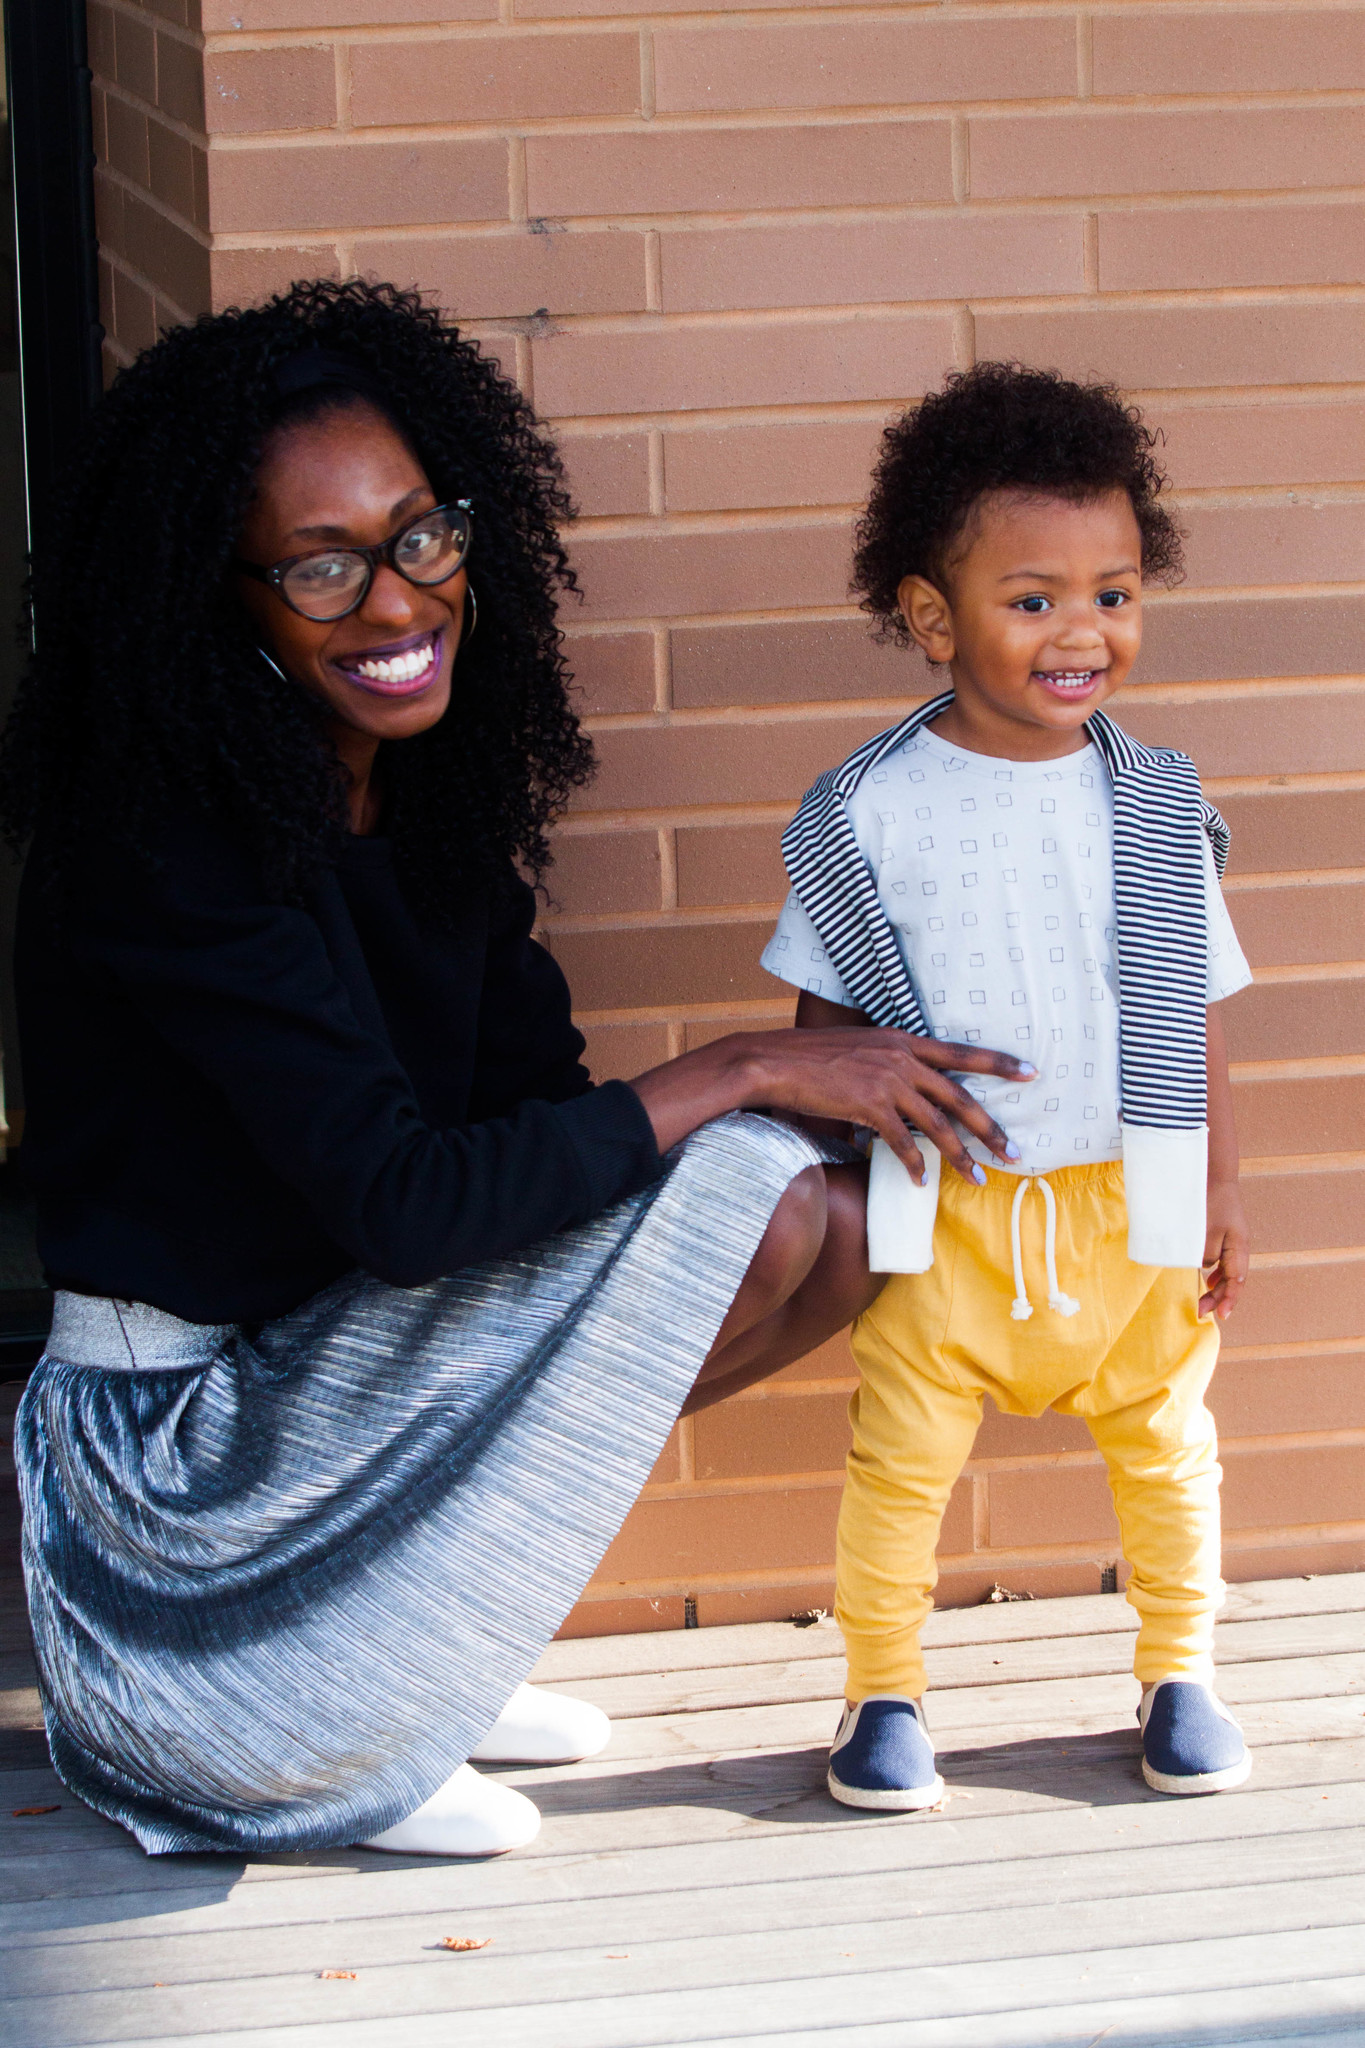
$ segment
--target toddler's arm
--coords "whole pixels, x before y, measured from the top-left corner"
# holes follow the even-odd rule
[[[1225,1037],[1217,1005],[1210,1005],[1207,1014],[1208,1162],[1207,1229],[1204,1258],[1210,1286],[1200,1300],[1199,1314],[1215,1313],[1220,1321],[1228,1319],[1248,1275],[1249,1231],[1238,1180],[1239,1157]]]

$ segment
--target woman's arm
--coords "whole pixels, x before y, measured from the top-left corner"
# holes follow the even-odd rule
[[[1208,1175],[1207,1226],[1204,1261],[1210,1283],[1199,1304],[1200,1315],[1215,1314],[1221,1322],[1230,1316],[1247,1278],[1249,1259],[1249,1230],[1239,1185],[1239,1157],[1225,1037],[1218,1005],[1210,1005],[1207,1012]]]
[[[632,1083],[650,1118],[662,1151],[711,1118],[737,1108],[768,1108],[800,1113],[803,1118],[867,1125],[883,1138],[919,1183],[925,1166],[906,1121],[927,1133],[965,1180],[976,1179],[975,1164],[954,1124],[964,1124],[1000,1158],[1009,1158],[1009,1138],[950,1072],[987,1072],[1005,1078],[1033,1078],[1033,1067],[1008,1055],[868,1025],[861,1013],[804,993],[798,1001],[797,1030],[733,1035],[647,1073]]]

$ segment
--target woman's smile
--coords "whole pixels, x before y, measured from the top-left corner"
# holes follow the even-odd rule
[[[346,656],[332,656],[332,663],[352,684],[373,694],[388,697],[416,696],[430,688],[440,674],[444,628],[412,635]]]

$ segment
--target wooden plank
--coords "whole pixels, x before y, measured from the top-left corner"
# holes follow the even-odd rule
[[[1338,1880],[1341,1898],[1365,1908],[1365,1823],[1361,1823],[1238,1841],[1235,1883],[1228,1883],[1228,1843],[1124,1845],[1110,1851],[1088,1847],[1063,1857],[992,1860],[987,1884],[977,1859],[938,1869],[930,1886],[922,1869],[901,1864],[823,1877],[787,1866],[764,1879],[714,1885],[699,1860],[690,1885],[601,1899],[570,1898],[469,1908],[459,1915],[455,1932],[474,1931],[495,1941],[499,1970],[535,1966],[549,1948],[561,1969],[570,1957],[598,1958],[604,1942],[633,1950],[656,1944],[674,1954],[689,1941],[710,1953],[717,1944],[752,1946],[751,1936],[787,1940],[802,1928],[817,1941],[829,1927],[863,1927],[889,1930],[887,1954],[896,1956],[897,1928],[921,1921],[914,1939],[932,1952],[941,1936],[955,1950],[965,1939],[974,1952],[979,1936],[962,1930],[997,1912],[996,1903],[1045,1894],[1046,1906],[1010,1907],[1001,1930],[1029,1953],[1041,1929],[1049,1946],[1057,1932],[1056,1908],[1073,1928],[1076,1910],[1099,1919],[1106,1904],[1125,1920],[1146,1912],[1155,1897],[1166,1911],[1182,1896],[1191,1904],[1184,1930],[1196,1932],[1204,1897],[1221,1899],[1218,1932],[1261,1914],[1266,1901],[1298,1885],[1319,1898]],[[265,1928],[236,1926],[173,1935],[147,1926],[117,1943],[35,1944],[11,1955],[5,1972],[11,1998],[83,1995],[97,1969],[102,1993],[154,1983],[234,1985],[333,1967],[341,1947],[348,1969],[407,1968],[435,1952],[451,1918],[425,1902],[420,1913],[389,1913]]]
[[[570,1640],[549,1644],[533,1675],[537,1683],[552,1684],[594,1678],[843,1654],[839,1632],[831,1620],[799,1630],[790,1623],[755,1623]],[[926,1623],[925,1644],[930,1648],[1134,1631],[1137,1622],[1125,1599],[1117,1595],[1090,1595],[936,1611]],[[1275,1618],[1365,1610],[1365,1573],[1345,1573],[1306,1578],[1246,1582],[1229,1586],[1223,1619]]]
[[[1358,1970],[1365,1947],[1365,1876],[1124,1898],[1121,1915],[1110,1900],[1068,1902],[1064,1920],[1048,1898],[1021,1905],[992,1897],[974,1912],[936,1917],[911,1909],[766,1930],[630,1942],[604,1917],[600,1939],[590,1950],[561,1949],[550,1926],[544,1947],[514,1955],[496,1945],[474,1957],[453,1957],[429,1946],[404,1964],[362,1963],[355,1928],[330,1930],[330,1943],[312,1948],[306,1964],[286,1974],[237,1977],[226,1994],[236,2028],[341,2017],[477,2013],[480,2048],[489,2037],[485,2018],[500,2009],[527,2024],[539,2008],[551,2008],[527,2041],[543,2032],[559,2047],[578,2036],[563,2029],[583,2002],[638,1986],[654,2001],[709,1994],[712,2037],[746,2009],[765,2020],[846,2019],[853,1999],[862,2017],[948,2017],[1058,1999],[1059,1978],[1105,1996],[1232,1987]],[[204,1987],[170,1983],[11,2000],[11,2011],[30,2042],[107,2043],[179,2033],[204,2016]],[[343,1994],[317,1977],[318,1968],[356,1969]],[[888,2013],[889,1984],[902,2002]]]
[[[571,1694],[597,1704],[614,1719],[812,1700],[838,1700],[845,1676],[842,1660],[825,1656],[782,1663],[775,1661],[574,1681]],[[931,1649],[926,1659],[931,1691],[1067,1676],[1080,1677],[1131,1671],[1134,1632],[1082,1637],[1065,1637]],[[1226,1623],[1218,1631],[1217,1655],[1220,1666],[1365,1650],[1365,1610],[1344,1613]]]

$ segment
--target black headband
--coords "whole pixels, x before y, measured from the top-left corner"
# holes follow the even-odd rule
[[[315,387],[328,386],[349,390],[390,412],[393,408],[376,379],[366,367],[346,356],[331,350],[314,347],[289,356],[274,370],[274,385],[279,398],[285,399]]]

